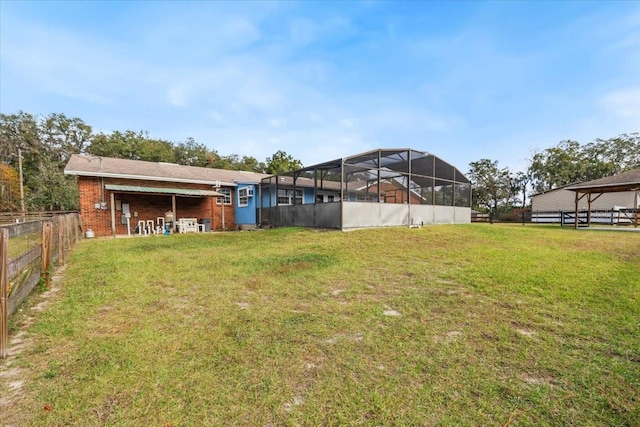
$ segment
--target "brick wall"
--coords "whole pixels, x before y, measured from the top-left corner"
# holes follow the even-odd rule
[[[111,191],[104,189],[104,185],[110,184],[144,186],[152,187],[212,190],[211,186],[204,184],[191,184],[108,178],[79,177],[78,182],[80,198],[80,210],[85,230],[91,228],[97,236],[108,236],[112,235],[111,212]],[[139,220],[151,220],[155,222],[158,217],[164,217],[166,211],[172,210],[172,195],[158,195],[123,193],[116,193],[114,195],[115,200],[116,234],[127,234],[126,225],[122,224],[122,204],[129,204],[131,215],[130,223],[132,234]],[[212,230],[222,230],[222,206],[217,204],[215,197],[186,197],[176,196],[176,207],[175,218],[210,218]],[[234,205],[224,205],[224,215],[225,229],[236,229]],[[106,201],[106,209],[96,208],[95,204],[100,204]],[[234,191],[232,187],[232,201]]]

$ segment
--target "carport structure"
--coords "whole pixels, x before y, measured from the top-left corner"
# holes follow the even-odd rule
[[[261,199],[260,219],[263,226],[301,226],[306,227],[348,229],[385,226],[408,226],[439,223],[470,223],[471,205],[471,183],[458,169],[430,153],[409,149],[378,149],[344,158],[323,163],[263,179],[260,187]]]
[[[584,182],[567,187],[566,189],[575,192],[575,218],[574,227],[578,229],[579,219],[579,210],[578,205],[580,201],[586,197],[587,205],[587,226],[591,226],[591,204],[604,193],[635,191],[635,204],[634,208],[630,210],[633,215],[630,219],[633,226],[637,228],[640,224],[640,169],[636,169],[628,172],[600,179]]]

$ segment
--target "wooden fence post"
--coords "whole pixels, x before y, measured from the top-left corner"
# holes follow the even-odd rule
[[[65,215],[65,222],[66,228],[65,226],[67,244],[69,253],[72,249],[72,241],[71,237],[72,227],[71,218],[69,215]]]
[[[50,286],[50,274],[49,270],[51,263],[51,246],[53,226],[51,221],[46,221],[43,223],[42,240],[42,264],[41,273],[45,280],[47,288]]]
[[[79,239],[78,226],[77,216],[75,214],[71,214],[72,223],[73,227],[73,231],[74,239],[73,238],[74,248],[77,243],[78,243]]]
[[[60,215],[57,219],[58,224],[58,265],[64,265],[64,224],[63,219]]]
[[[6,358],[8,355],[8,313],[9,309],[8,300],[8,245],[9,237],[7,228],[3,227],[0,231],[0,358]]]

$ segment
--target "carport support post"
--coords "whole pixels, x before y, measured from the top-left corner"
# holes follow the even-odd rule
[[[210,231],[215,231],[214,224],[215,214],[214,210],[215,206],[215,203],[216,197],[211,196],[213,197],[208,198],[210,199],[211,207],[211,220]]]
[[[172,210],[174,217],[173,216],[172,232],[174,232],[175,234],[177,221],[176,202],[176,197],[174,193],[172,196]]]
[[[575,193],[575,207],[574,224],[574,228],[577,229],[578,229],[578,211],[579,193],[577,190]]]
[[[116,226],[115,205],[115,193],[111,191],[110,196],[111,215],[112,233],[112,237],[116,237]]]

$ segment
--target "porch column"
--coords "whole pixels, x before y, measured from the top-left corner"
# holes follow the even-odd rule
[[[574,228],[577,229],[578,229],[578,208],[579,196],[578,198],[579,191],[575,191],[575,209],[574,224]]]
[[[112,237],[116,237],[116,228],[115,201],[115,196],[114,192],[110,192],[110,207],[111,217],[112,233]]]
[[[173,195],[172,196],[172,211],[174,215],[174,220],[172,226],[172,230],[175,234],[176,230],[177,219],[176,202],[176,198],[175,194]]]

